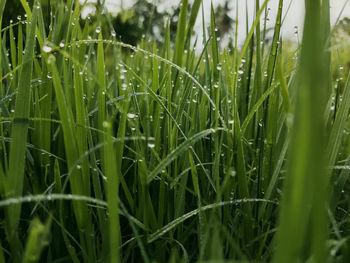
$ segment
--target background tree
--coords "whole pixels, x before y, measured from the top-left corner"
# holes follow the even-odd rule
[[[232,18],[231,18],[229,14],[232,13],[232,8],[230,8],[229,4],[229,0],[225,0],[223,4],[218,5],[215,11],[215,19],[216,25],[218,29],[218,37],[223,37],[228,34],[232,33],[235,22],[236,21]]]

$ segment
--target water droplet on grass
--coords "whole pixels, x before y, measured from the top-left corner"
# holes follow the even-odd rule
[[[43,51],[46,53],[48,53],[52,51],[52,48],[50,46],[44,45],[43,47]]]
[[[136,115],[132,113],[128,113],[127,116],[129,119],[133,119],[137,116]]]
[[[148,143],[147,146],[152,149],[153,148],[155,147],[155,144],[153,143]]]

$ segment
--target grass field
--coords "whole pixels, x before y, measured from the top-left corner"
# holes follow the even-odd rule
[[[238,45],[236,33],[233,49],[221,49],[215,22],[215,13],[212,8],[209,29],[193,33],[195,21],[204,17],[200,10],[202,0],[187,1],[182,0],[175,43],[171,43],[170,28],[167,24],[163,43],[152,43],[145,38],[135,47],[119,41],[110,23],[110,18],[99,9],[94,20],[80,18],[82,8],[76,0],[36,0],[33,6],[20,0],[27,15],[9,25],[1,25],[6,0],[0,0],[0,262],[112,262],[261,262],[290,263],[350,262],[349,198],[350,146],[349,128],[350,81],[346,66],[335,63],[340,47],[333,47],[328,0],[305,1],[306,14],[302,40],[295,50],[285,50],[281,36],[282,12],[286,7],[280,2],[276,20],[271,41],[267,41],[266,16],[268,0],[256,2],[256,15],[243,45]],[[193,34],[203,34],[204,44],[194,41]]]

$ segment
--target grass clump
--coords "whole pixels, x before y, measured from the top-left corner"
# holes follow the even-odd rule
[[[281,34],[284,1],[280,0],[271,42],[266,41],[267,24],[260,21],[267,13],[268,1],[257,0],[254,21],[242,46],[238,45],[237,25],[233,49],[221,49],[215,22],[215,10],[211,6],[210,29],[203,28],[203,48],[192,38],[196,19],[207,19],[200,11],[202,0],[182,1],[175,43],[171,42],[170,23],[165,24],[164,43],[150,42],[145,38],[136,46],[121,42],[116,37],[108,14],[98,7],[94,20],[81,20],[82,4],[75,0],[59,1],[36,0],[33,5],[21,0],[27,19],[1,26],[0,46],[0,262],[297,262],[346,262],[349,258],[348,198],[349,182],[349,134],[350,80],[333,79],[340,65],[334,65],[334,51],[329,16],[329,1],[306,1],[306,14],[303,38],[296,50],[286,50]],[[6,1],[0,1],[0,18],[5,10]]]

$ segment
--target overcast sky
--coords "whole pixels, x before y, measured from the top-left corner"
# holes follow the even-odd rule
[[[284,37],[292,38],[296,38],[294,33],[296,25],[301,32],[303,21],[305,0],[284,0],[284,14],[285,20],[281,30]],[[245,14],[247,5],[249,16],[249,22],[251,25],[254,14],[255,4],[256,0],[238,0],[239,16],[239,29],[238,33],[240,42],[244,41],[246,28],[246,19]],[[350,17],[350,0],[330,0],[331,6],[331,21],[333,25],[345,4],[345,7],[341,17],[347,16]],[[108,5],[109,9],[117,11],[120,10],[120,6],[128,7],[133,6],[134,0],[106,0],[106,4]],[[159,11],[161,11],[178,5],[182,0],[149,0],[149,2],[155,2]],[[268,16],[270,25],[273,26],[276,16],[278,4],[279,0],[270,0],[268,6],[271,9]],[[224,1],[223,0],[203,0],[206,23],[209,22],[210,14],[210,4],[212,1],[215,7]],[[235,18],[236,8],[236,0],[232,0],[230,1],[232,9],[231,17]],[[201,19],[197,19],[197,25],[196,23],[197,32],[201,32]],[[286,12],[289,4],[290,6],[287,15]],[[193,3],[193,0],[189,0],[190,3]],[[260,0],[261,4],[264,0]]]

